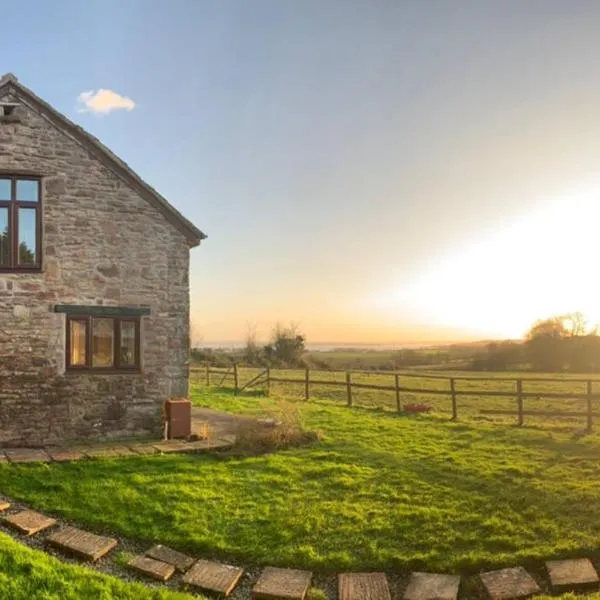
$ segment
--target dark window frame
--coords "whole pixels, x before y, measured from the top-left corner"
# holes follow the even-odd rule
[[[0,179],[11,180],[11,200],[0,199],[0,208],[7,208],[8,213],[9,257],[9,265],[0,265],[0,273],[13,273],[40,272],[42,267],[42,192],[41,177],[29,175],[10,174],[0,173]],[[19,228],[18,217],[20,208],[35,209],[36,213],[36,263],[31,265],[19,263]],[[17,201],[16,189],[18,180],[38,182],[38,201]]]
[[[75,371],[101,373],[133,373],[141,371],[141,317],[95,316],[67,315],[66,324],[65,364],[67,371]],[[108,319],[113,319],[113,365],[106,367],[92,366],[92,354],[93,348],[92,323],[93,319]],[[81,322],[85,324],[85,346],[86,350],[85,365],[71,365],[71,321]],[[135,364],[121,365],[120,353],[121,343],[121,324],[124,322],[134,323],[135,329]]]

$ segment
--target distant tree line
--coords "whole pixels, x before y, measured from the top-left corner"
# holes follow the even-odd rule
[[[589,327],[582,313],[571,313],[537,321],[530,329],[523,341],[508,340],[474,344],[465,343],[433,348],[402,349],[394,351],[366,351],[342,349],[332,352],[306,351],[306,337],[295,323],[285,326],[278,324],[273,329],[269,342],[265,344],[258,343],[254,327],[249,327],[244,347],[232,350],[226,350],[214,348],[194,348],[191,353],[194,361],[226,366],[235,362],[243,365],[300,368],[306,367],[322,369],[393,370],[416,368],[463,369],[487,371],[531,370],[543,372],[600,372],[600,333],[596,327]]]
[[[288,326],[277,323],[272,332],[270,340],[267,344],[262,345],[257,342],[255,328],[249,327],[244,348],[237,351],[227,351],[210,348],[195,348],[191,350],[192,359],[197,362],[208,362],[222,366],[236,362],[250,366],[297,367],[305,367],[304,359],[306,338],[300,331],[298,325],[293,323]]]
[[[537,321],[530,329],[523,342],[507,341],[491,342],[474,357],[472,367],[476,370],[487,370],[498,371],[524,369],[546,372],[600,372],[600,336],[597,327],[589,327],[583,314],[576,312]]]

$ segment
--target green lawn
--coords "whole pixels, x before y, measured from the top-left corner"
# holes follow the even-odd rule
[[[199,556],[217,556],[231,561],[313,568],[317,570],[420,568],[472,572],[479,569],[581,554],[600,556],[600,439],[599,435],[580,437],[553,427],[521,428],[472,420],[452,424],[442,416],[400,416],[379,410],[349,409],[327,402],[298,403],[307,426],[322,432],[324,439],[319,445],[247,459],[206,456],[167,456],[89,461],[70,464],[0,466],[1,492],[79,523],[151,542],[158,540]],[[195,387],[194,398],[198,404],[236,411],[258,412],[265,401],[257,397],[239,396]]]
[[[192,600],[193,596],[183,593],[179,593],[168,590],[160,590],[134,583],[127,583],[116,578],[99,573],[91,569],[65,564],[41,551],[31,549],[16,542],[4,534],[0,532],[0,598],[14,600],[111,600],[117,598],[121,600]]]

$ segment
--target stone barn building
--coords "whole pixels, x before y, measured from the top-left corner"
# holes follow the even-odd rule
[[[167,398],[187,396],[189,344],[189,253],[205,236],[106,147],[9,75],[0,78],[0,446],[38,446],[78,439],[161,435],[163,430],[163,407]]]

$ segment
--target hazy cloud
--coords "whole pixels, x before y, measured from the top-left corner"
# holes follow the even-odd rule
[[[134,109],[136,105],[134,101],[130,98],[119,94],[109,89],[99,89],[96,91],[92,90],[83,92],[77,97],[78,108],[78,112],[89,112],[97,114],[108,114],[113,111],[118,110],[125,110],[130,111]]]

